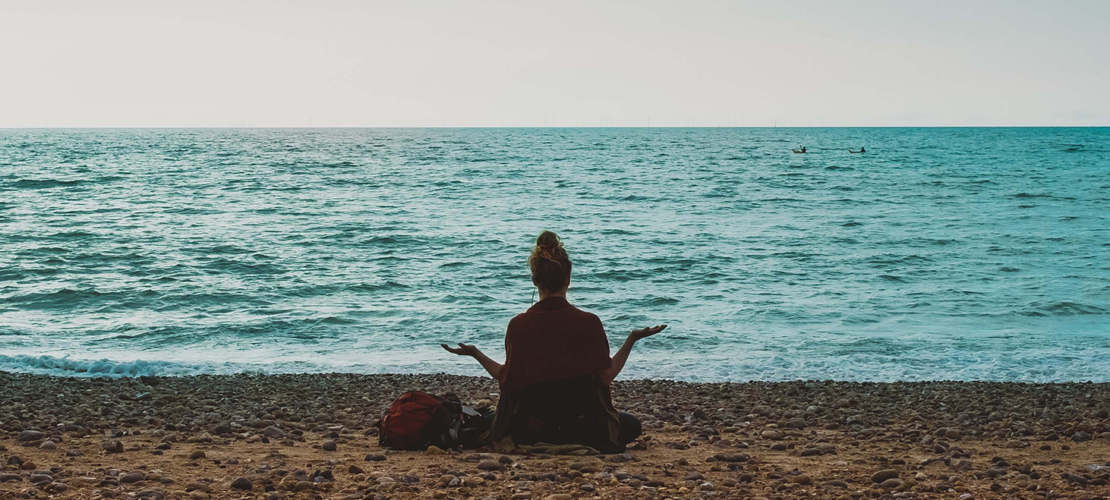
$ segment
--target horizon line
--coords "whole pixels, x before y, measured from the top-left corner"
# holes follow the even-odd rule
[[[554,130],[565,129],[825,129],[898,128],[1014,128],[1110,128],[1110,124],[1104,125],[863,125],[841,126],[722,126],[718,125],[690,126],[592,126],[588,125],[578,126],[442,126],[438,125],[416,126],[331,126],[327,125],[297,126],[0,126],[0,130],[133,130],[139,129],[152,130],[217,130],[284,129],[378,129],[386,130],[397,129],[550,129]]]

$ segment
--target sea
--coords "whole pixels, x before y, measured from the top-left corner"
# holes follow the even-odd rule
[[[536,235],[546,229],[560,234],[574,264],[570,302],[601,317],[614,353],[630,330],[663,323],[668,329],[637,344],[622,377],[712,382],[817,379],[860,381],[973,380],[1046,382],[1110,380],[1110,128],[433,128],[415,129],[0,129],[0,370],[66,376],[164,376],[221,373],[483,373],[477,362],[442,351],[440,343],[473,343],[495,359],[502,356],[506,323],[537,300],[526,261]]]

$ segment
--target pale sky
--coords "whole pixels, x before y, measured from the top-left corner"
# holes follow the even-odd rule
[[[324,0],[240,1],[0,0],[0,127],[453,126],[839,126],[1110,125],[1110,1],[919,1],[797,1],[629,0],[548,1]]]

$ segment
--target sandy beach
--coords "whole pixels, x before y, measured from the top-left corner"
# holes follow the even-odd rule
[[[807,382],[703,384],[645,380],[616,382],[614,392],[617,407],[642,417],[646,433],[626,454],[606,456],[503,455],[486,450],[397,452],[379,449],[373,423],[394,397],[409,389],[455,393],[473,406],[494,402],[497,387],[486,379],[441,375],[253,375],[126,379],[64,378],[0,373],[0,498],[488,498],[511,499],[624,498],[966,498],[1093,499],[1110,497],[1110,385],[958,382],[890,383]]]

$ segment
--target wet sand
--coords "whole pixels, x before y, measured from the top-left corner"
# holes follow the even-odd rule
[[[615,405],[642,418],[646,434],[626,454],[596,457],[503,455],[487,451],[393,452],[379,448],[372,424],[395,397],[412,388],[435,393],[454,392],[473,406],[496,401],[496,385],[487,379],[439,375],[254,375],[127,379],[79,379],[0,373],[0,490],[0,498],[492,498],[503,499],[632,498],[967,498],[1090,499],[1110,497],[1110,384],[1045,384],[932,382],[879,384],[835,382],[700,384],[645,380],[615,383]]]

